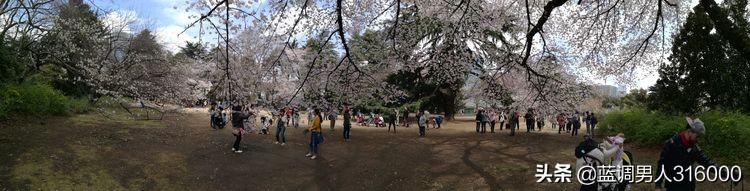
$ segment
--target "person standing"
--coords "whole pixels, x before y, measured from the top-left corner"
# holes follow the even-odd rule
[[[484,116],[483,113],[484,112],[482,108],[479,108],[476,113],[475,119],[476,123],[476,133],[480,134],[480,129],[484,120],[483,119]]]
[[[294,108],[291,109],[292,113],[292,124],[295,129],[300,127],[299,126],[300,116],[298,110]]]
[[[348,105],[347,104],[344,108],[343,115],[343,135],[345,142],[348,142],[350,137],[351,125],[351,113],[350,109]]]
[[[429,111],[425,110],[423,112],[424,117],[425,115],[426,121],[426,126],[424,127],[429,128],[430,124],[431,114]]]
[[[586,128],[586,134],[591,134],[590,119],[590,111],[586,111],[585,113],[584,111],[584,124]]]
[[[211,126],[213,130],[218,130],[218,126],[217,124],[219,117],[219,111],[216,107],[215,104],[211,104],[209,111],[210,117],[210,126]]]
[[[598,120],[594,114],[595,113],[591,112],[589,113],[590,117],[589,116],[590,120],[591,128],[591,133],[590,133],[592,137],[594,136],[595,132],[596,125],[598,124]]]
[[[424,137],[426,134],[427,118],[423,111],[420,111],[418,115],[419,137]]]
[[[285,133],[286,127],[289,123],[291,116],[291,111],[286,110],[282,108],[282,109],[279,110],[280,115],[277,122],[276,140],[275,144],[279,144],[282,146],[286,145],[285,144]]]
[[[557,119],[557,115],[554,115],[554,112],[551,117],[550,115],[551,126],[551,130],[555,131],[554,130],[556,127],[557,129],[557,123],[558,125]]]
[[[514,136],[517,129],[519,120],[517,112],[516,113],[515,111],[510,113],[510,117],[509,119],[508,126],[511,131],[510,135],[513,136]]]
[[[405,108],[403,116],[404,114],[403,126],[407,128],[409,127],[409,116],[410,112],[408,108]]]
[[[393,122],[397,125],[400,124],[400,120],[399,122],[401,115],[400,117],[399,109],[397,108],[394,109],[395,115],[395,122]],[[395,126],[394,128],[394,133],[395,131]]]
[[[566,133],[570,133],[571,130],[573,126],[573,124],[575,120],[573,118],[573,114],[566,114],[567,119],[566,128]]]
[[[503,130],[503,128],[505,124],[506,118],[505,113],[506,112],[502,111],[501,112],[499,115],[499,119],[498,119],[500,124],[499,126],[500,130]]]
[[[497,113],[496,113],[494,109],[490,111],[489,117],[490,129],[491,133],[496,133],[494,132],[495,128],[495,124],[497,123],[498,119]]]
[[[541,115],[537,115],[536,125],[539,132],[540,130],[540,133],[545,124],[545,118]]]
[[[307,115],[307,123],[309,127],[312,123],[313,117],[313,111],[315,111],[311,108],[308,108]]]
[[[481,132],[482,134],[486,133],[486,129],[487,125],[489,122],[489,116],[488,111],[483,111],[482,114],[482,119]]]
[[[534,125],[535,121],[534,119],[533,110],[529,109],[525,115],[524,115],[527,131],[527,133],[531,133],[529,132],[534,131]]]
[[[337,116],[337,113],[335,109],[330,109],[328,113],[328,119],[330,122],[330,127],[331,131],[334,131],[335,124]]]
[[[231,116],[232,118],[231,123],[232,121],[233,129],[232,133],[235,137],[235,140],[232,149],[235,153],[241,153],[243,152],[240,147],[242,136],[245,132],[243,121],[249,117],[250,116],[246,113],[242,112],[242,107],[240,106],[233,106],[232,108],[232,112]]]
[[[581,125],[580,119],[580,115],[578,111],[577,110],[571,119],[573,119],[572,129],[571,136],[577,136],[578,132],[578,129],[580,129]]]
[[[558,134],[561,134],[561,130],[565,127],[565,122],[566,120],[563,113],[561,113],[557,115],[557,120],[556,118],[558,125]]]
[[[322,141],[322,129],[321,124],[323,119],[321,114],[320,113],[319,109],[314,109],[312,113],[313,117],[310,128],[308,130],[310,133],[310,138],[309,151],[307,155],[304,156],[309,157],[313,160],[317,158],[319,147],[319,145]]]
[[[393,129],[394,134],[396,131],[396,127],[397,113],[397,109],[393,109],[393,111],[392,112],[388,114],[388,119],[386,119],[388,124],[388,128],[387,132],[390,132],[392,127]]]

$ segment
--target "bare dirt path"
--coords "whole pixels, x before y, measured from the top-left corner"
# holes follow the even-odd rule
[[[548,127],[543,132],[527,133],[523,130],[515,136],[510,136],[507,129],[496,133],[476,134],[471,120],[457,120],[446,124],[440,129],[429,129],[425,138],[417,138],[417,128],[399,128],[397,133],[388,133],[385,128],[353,126],[351,142],[343,142],[340,125],[331,132],[326,121],[323,125],[327,142],[321,146],[321,157],[316,160],[306,159],[308,137],[303,135],[304,120],[299,129],[289,128],[286,136],[288,144],[284,147],[274,144],[274,135],[249,135],[243,138],[244,154],[231,153],[230,146],[233,140],[229,128],[217,131],[209,129],[207,113],[191,112],[184,115],[168,117],[164,125],[109,123],[105,120],[80,122],[76,117],[39,120],[32,122],[7,122],[0,125],[0,152],[7,153],[0,156],[0,190],[313,190],[577,190],[577,183],[536,183],[536,164],[574,163],[573,149],[582,138],[559,134]],[[637,163],[654,165],[659,147],[641,147],[631,144],[628,149],[635,154]],[[698,190],[728,190],[728,184],[715,184],[701,183]],[[634,190],[652,190],[652,184],[637,184]]]

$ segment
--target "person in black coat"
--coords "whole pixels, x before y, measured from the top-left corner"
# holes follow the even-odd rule
[[[676,166],[682,166],[682,173],[684,177],[684,170],[697,162],[701,166],[707,167],[716,165],[699,147],[697,143],[698,137],[705,134],[705,127],[703,123],[700,119],[695,119],[687,118],[688,123],[687,128],[666,141],[660,155],[657,166],[656,177],[663,173],[672,181],[666,181],[664,177],[655,182],[657,190],[662,188],[662,183],[667,191],[691,191],[695,190],[695,183],[692,179],[684,178],[680,181],[674,179],[681,176],[677,174],[680,169],[675,169]],[[722,173],[728,173],[725,171]]]

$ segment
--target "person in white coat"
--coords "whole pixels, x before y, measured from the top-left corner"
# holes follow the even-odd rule
[[[609,158],[614,156],[617,153],[622,150],[622,147],[611,144],[597,144],[590,136],[586,135],[584,137],[585,140],[576,148],[575,154],[577,158],[576,163],[576,169],[573,173],[577,173],[585,166],[591,166],[595,170],[597,166],[609,165]],[[588,185],[581,185],[580,191],[594,191],[599,190],[600,184],[596,183]]]

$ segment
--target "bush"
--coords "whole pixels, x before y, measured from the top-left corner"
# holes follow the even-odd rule
[[[49,85],[27,82],[28,83],[0,85],[0,118],[5,118],[11,115],[63,115],[67,114],[73,104],[78,109],[84,107],[80,100],[72,100],[50,86]]]
[[[745,146],[750,144],[750,116],[737,112],[717,110],[713,110],[703,113],[699,118],[706,124],[706,135],[701,137],[700,145],[711,157],[720,159],[725,164],[736,164],[744,166],[750,165],[750,161],[746,159],[750,156],[750,147]],[[620,132],[624,132],[629,141],[661,146],[665,141],[686,127],[685,116],[673,116],[655,111],[648,111],[642,108],[629,108],[610,112],[599,118],[600,122],[597,130],[600,134],[607,135],[612,135]]]

